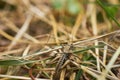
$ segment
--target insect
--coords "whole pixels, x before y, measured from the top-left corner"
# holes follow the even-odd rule
[[[61,57],[60,57],[58,62],[56,66],[55,72],[53,78],[53,80],[58,80],[59,79],[60,80],[60,76],[62,75],[62,70],[67,68],[67,66],[71,67],[71,65],[68,63],[72,63],[72,66],[74,65],[75,66],[74,62],[75,63],[77,63],[73,61],[75,61],[75,56],[72,52],[72,50],[73,46],[71,45],[66,45],[64,46],[63,47],[63,51],[62,49],[63,52]],[[65,74],[64,79],[66,79],[66,75]],[[62,78],[63,78],[63,77],[62,76]]]
[[[53,80],[66,80],[70,79],[71,72],[72,73],[73,73],[79,68],[80,70],[81,60],[77,55],[76,55],[72,52],[73,46],[74,46],[78,43],[74,43],[71,45],[67,44],[64,46],[63,47],[61,50],[62,52],[61,56],[60,56],[56,66],[54,75],[53,76]],[[83,44],[88,44],[85,46],[89,46],[88,42],[89,44],[89,41],[91,45],[92,44],[93,46],[94,40],[98,39],[96,40],[98,40],[98,42],[104,39],[99,39],[107,36],[109,37],[112,36],[112,38],[111,40],[108,40],[108,43],[113,41],[112,39],[114,39],[114,41],[120,42],[119,41],[119,34],[116,35],[116,32],[113,33],[110,33],[106,35],[100,36],[101,37],[90,39],[84,40],[80,42],[79,41],[80,45]],[[112,48],[111,46],[107,45],[107,44],[102,42],[102,44],[104,44]],[[74,67],[76,70],[73,70]],[[69,77],[68,74],[68,73],[70,73]],[[91,42],[92,40],[93,42]],[[100,43],[101,45],[101,42]],[[64,79],[61,79],[62,78]]]

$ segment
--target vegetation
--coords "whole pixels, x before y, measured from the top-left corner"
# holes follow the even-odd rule
[[[120,1],[118,0],[0,0],[0,80],[119,80],[120,78],[120,20]]]

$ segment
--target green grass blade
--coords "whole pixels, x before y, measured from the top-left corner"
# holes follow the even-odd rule
[[[5,65],[9,66],[7,65],[22,65],[32,63],[36,62],[37,61],[24,60],[0,60],[0,66],[2,65],[6,66]]]
[[[80,80],[81,74],[82,76],[83,71],[80,69],[77,73],[75,79],[76,80]]]
[[[87,47],[81,50],[73,51],[73,53],[75,53],[87,51],[91,49],[97,48],[101,48],[106,45],[103,44],[101,45],[95,46]]]
[[[120,24],[119,23],[113,15],[109,8],[106,7],[100,0],[96,0],[98,4],[102,7],[108,16],[120,27]]]

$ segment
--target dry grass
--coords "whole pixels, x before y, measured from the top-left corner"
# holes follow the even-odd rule
[[[93,2],[96,0],[89,0],[85,3],[84,0],[73,0],[73,4],[73,5],[77,5],[75,1],[79,4],[79,7],[81,11],[76,14],[70,13],[68,6],[64,4],[62,9],[57,9],[52,5],[56,5],[51,1],[55,0],[1,0],[0,3],[0,80],[119,80],[120,78],[120,55],[119,57],[120,51],[120,31],[118,26],[116,26],[116,23],[110,20],[103,9],[96,3]],[[111,0],[107,2],[117,5],[120,4],[118,0]],[[116,12],[117,20],[119,22],[120,17],[119,12]]]

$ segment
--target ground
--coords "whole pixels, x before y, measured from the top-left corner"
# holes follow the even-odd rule
[[[98,80],[120,80],[120,55],[119,57],[120,51],[120,14],[119,9],[120,1],[118,0],[61,0],[1,0],[0,3],[0,80],[29,80],[27,79],[36,80],[34,79],[41,80]]]

